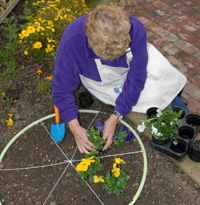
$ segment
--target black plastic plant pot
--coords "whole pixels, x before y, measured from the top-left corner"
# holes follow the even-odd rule
[[[79,103],[80,107],[84,108],[88,108],[89,107],[93,104],[93,100],[90,93],[86,91],[84,92],[83,92],[78,95]]]
[[[178,153],[185,153],[187,148],[186,143],[180,140],[176,140],[178,141],[178,144],[174,144],[173,140],[170,146],[170,148],[173,152]]]
[[[193,128],[186,126],[182,126],[184,127],[180,127],[178,131],[178,133],[179,137],[184,138],[182,139],[190,140],[194,138],[195,133]]]
[[[159,145],[163,145],[168,143],[170,140],[171,139],[161,140],[163,141],[156,139],[152,136],[152,140],[155,144]]]
[[[159,108],[155,107],[153,107],[149,108],[146,112],[147,118],[151,118],[157,114],[157,109]]]
[[[180,112],[178,111],[182,110],[182,113],[180,117],[179,118],[179,119],[183,119],[185,117],[185,113],[186,113],[184,110],[179,107],[174,107],[173,110],[175,112]]]
[[[188,115],[186,121],[187,124],[193,126],[200,126],[200,116],[191,114],[192,115]]]
[[[188,151],[188,155],[190,158],[191,159],[196,162],[200,162],[200,140],[195,140],[197,141],[194,141],[191,147],[190,147]]]

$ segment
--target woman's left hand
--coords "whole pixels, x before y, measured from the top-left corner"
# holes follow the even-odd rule
[[[104,126],[103,135],[103,139],[107,140],[106,144],[105,145],[102,150],[103,151],[107,150],[111,145],[112,143],[113,137],[115,132],[116,126],[119,121],[119,119],[113,114],[108,118],[109,119],[105,121]]]

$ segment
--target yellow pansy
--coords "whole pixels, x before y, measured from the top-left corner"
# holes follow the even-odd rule
[[[97,175],[94,175],[94,183],[96,183],[100,182],[104,183],[105,181],[102,176],[98,177]]]
[[[113,172],[116,178],[119,177],[120,173],[120,168],[117,168],[117,164],[115,162],[113,165],[112,173]]]
[[[91,157],[86,159],[84,158],[83,157],[82,162],[88,165],[88,166],[93,162],[95,162],[95,160],[93,160],[94,156]]]
[[[77,170],[80,171],[87,171],[88,167],[88,165],[84,164],[86,163],[80,162],[76,167]]]
[[[118,164],[122,163],[126,164],[126,163],[123,159],[119,158],[115,158],[115,162]]]
[[[7,126],[12,126],[13,124],[13,120],[11,118],[8,120],[6,120],[7,124]]]

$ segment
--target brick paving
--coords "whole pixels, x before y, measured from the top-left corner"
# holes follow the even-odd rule
[[[139,19],[143,23],[146,28],[147,32],[147,40],[155,46],[171,63],[175,67],[186,76],[188,81],[186,85],[182,96],[185,98],[188,103],[188,108],[192,111],[196,113],[200,114],[200,0],[161,0],[123,0],[124,5],[126,10],[131,14]]]

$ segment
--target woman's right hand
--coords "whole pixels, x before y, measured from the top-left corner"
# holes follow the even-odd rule
[[[77,119],[74,119],[69,122],[68,123],[70,129],[73,134],[78,148],[81,153],[90,154],[90,152],[88,151],[95,150],[95,148],[93,144],[93,143],[88,140],[87,131],[85,128],[81,127]]]

